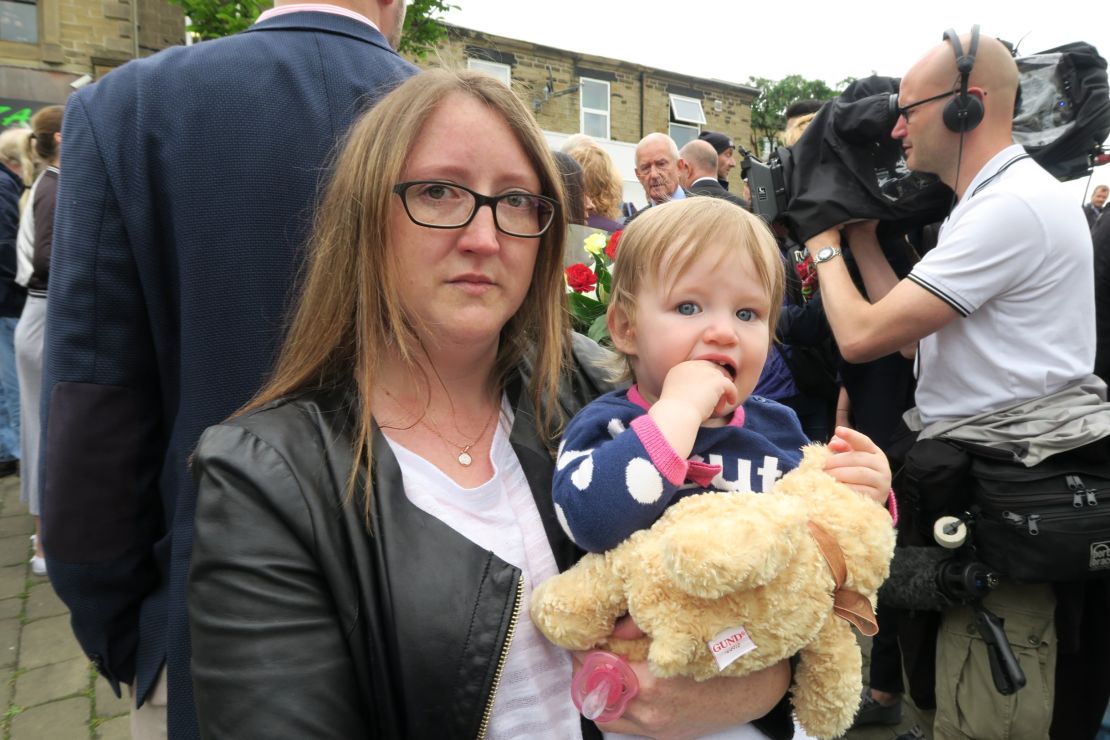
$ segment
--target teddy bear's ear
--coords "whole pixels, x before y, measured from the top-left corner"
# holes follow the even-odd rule
[[[711,493],[684,499],[671,508],[672,525],[666,529],[662,545],[663,565],[677,587],[698,598],[716,598],[743,589],[749,589],[769,582],[785,567],[797,549],[800,538],[806,536],[804,508],[797,499],[752,493]],[[677,518],[678,507],[687,507]]]

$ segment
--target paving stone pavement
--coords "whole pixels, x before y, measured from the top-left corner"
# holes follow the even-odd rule
[[[0,736],[5,740],[126,740],[130,737],[127,702],[116,697],[103,679],[99,677],[80,649],[71,632],[67,610],[55,594],[48,580],[31,574],[29,563],[31,553],[29,537],[35,527],[25,505],[19,501],[19,477],[9,476],[0,480],[0,674],[7,679],[0,687],[5,708],[0,717]]]

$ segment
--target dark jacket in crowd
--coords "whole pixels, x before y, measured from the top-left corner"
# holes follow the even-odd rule
[[[32,274],[28,281],[27,288],[30,293],[37,295],[46,295],[48,287],[57,200],[57,193],[59,178],[59,170],[52,166],[43,172],[35,189],[32,204],[32,210],[34,221],[34,239],[32,259]]]
[[[690,194],[721,198],[733,203],[749,211],[749,204],[742,198],[731,193],[716,180],[704,178],[692,184],[688,190]]]
[[[1094,372],[1110,385],[1110,217],[1105,221],[1099,219],[1092,234],[1094,258],[1095,295],[1096,309],[1096,356]]]
[[[26,289],[15,282],[16,266],[16,245],[20,215],[20,200],[23,190],[23,182],[14,172],[0,163],[0,317],[14,318],[21,315],[26,296]]]
[[[279,345],[320,183],[335,151],[355,117],[414,71],[369,24],[335,14],[297,11],[258,23],[242,33],[132,61],[70,96],[67,104],[44,355],[43,525],[48,565],[54,588],[70,609],[74,635],[109,684],[133,683],[138,701],[145,701],[163,663],[167,664],[169,737],[196,738],[184,585],[191,560],[195,490],[187,462],[203,429],[226,418],[251,397],[266,378]]]

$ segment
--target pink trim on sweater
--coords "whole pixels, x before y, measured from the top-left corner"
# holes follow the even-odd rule
[[[672,484],[676,486],[681,486],[685,480],[688,468],[688,462],[678,455],[659,430],[654,420],[646,414],[634,419],[629,426],[637,435],[647,452],[652,462],[662,475]]]
[[[629,401],[643,408],[645,411],[650,410],[650,405],[643,397],[638,389],[638,385],[634,384],[628,389],[627,396]]]

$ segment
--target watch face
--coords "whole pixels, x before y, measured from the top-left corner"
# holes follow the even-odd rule
[[[826,247],[819,250],[816,256],[816,261],[819,262],[827,261],[828,260],[835,256],[835,252],[834,248],[830,247]]]

